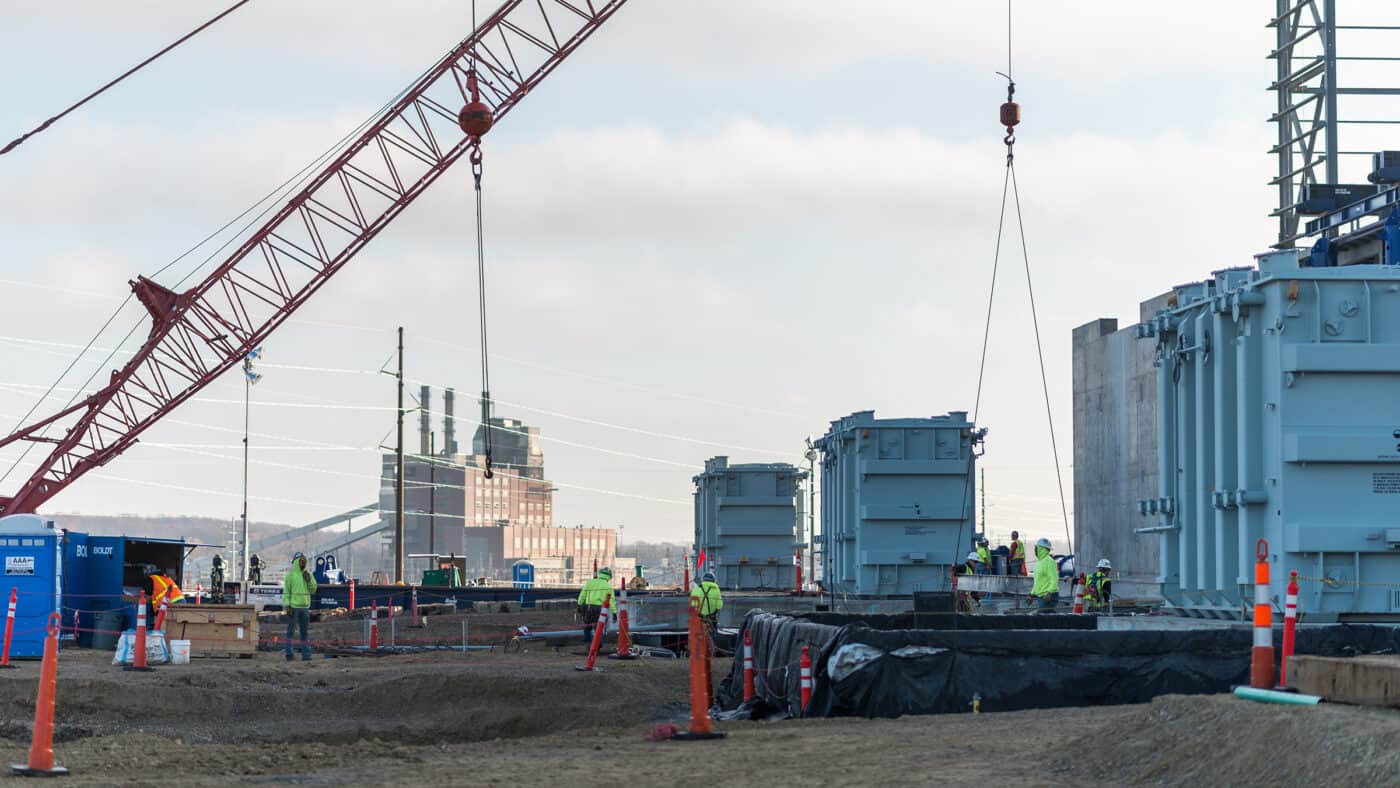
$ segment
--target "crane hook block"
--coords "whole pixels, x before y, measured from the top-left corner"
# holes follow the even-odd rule
[[[467,103],[460,112],[458,117],[459,125],[464,133],[473,138],[479,138],[489,131],[493,123],[493,112],[487,104],[478,100]]]
[[[1021,110],[1019,104],[1013,101],[1008,101],[1000,106],[1000,123],[1007,128],[1009,134],[1014,127],[1020,123],[1021,117]]]

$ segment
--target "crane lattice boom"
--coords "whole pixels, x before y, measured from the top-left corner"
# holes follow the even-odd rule
[[[482,100],[492,108],[496,124],[622,5],[626,0],[508,0],[426,74],[198,285],[178,293],[140,275],[129,284],[153,320],[141,349],[95,393],[52,416],[27,425],[1,440],[0,447],[19,442],[51,444],[47,457],[13,496],[0,497],[0,514],[31,512],[88,471],[105,464],[132,445],[144,430],[240,361],[470,148],[470,141],[458,126],[458,111],[468,99],[467,79],[474,63]]]

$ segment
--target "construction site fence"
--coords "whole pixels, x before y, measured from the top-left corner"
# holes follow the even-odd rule
[[[877,629],[858,621],[836,624],[754,610],[745,619],[741,630],[752,635],[756,697],[744,703],[742,659],[718,686],[719,703],[729,717],[845,716],[890,717],[911,714],[968,712],[977,697],[982,711],[1138,703],[1166,694],[1222,693],[1249,681],[1252,633],[1248,628],[1111,631],[1047,628],[1056,616],[1035,616],[1034,629],[985,629],[971,620],[1014,619],[1005,625],[1024,626],[1017,617],[965,616],[956,629]],[[1400,651],[1400,628],[1380,625],[1343,624],[1298,630],[1294,653],[1333,656]],[[802,710],[799,666],[803,646],[807,646],[812,659],[813,689],[808,706]],[[1281,631],[1275,630],[1276,654],[1280,653]]]

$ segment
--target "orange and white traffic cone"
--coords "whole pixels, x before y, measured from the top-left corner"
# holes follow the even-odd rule
[[[377,601],[372,601],[370,622],[369,651],[377,651],[378,645],[378,616]]]
[[[1085,579],[1082,573],[1079,577],[1072,580],[1074,587],[1073,608],[1072,613],[1078,615],[1084,613],[1084,597]]]
[[[203,594],[202,587],[202,583],[197,583],[196,586],[195,605],[198,606],[201,604],[201,598]]]
[[[352,578],[349,582],[349,610],[354,611],[356,608],[356,581]]]
[[[134,637],[133,656],[133,664],[124,667],[125,670],[138,671],[153,671],[152,667],[147,664],[147,624],[146,620],[147,602],[145,593],[143,590],[139,596],[137,611],[137,624]]]
[[[1278,682],[1280,686],[1286,686],[1286,674],[1287,662],[1294,652],[1297,616],[1297,602],[1299,591],[1297,571],[1290,571],[1290,581],[1286,588],[1286,595],[1285,616]]]
[[[49,617],[41,665],[30,751],[27,764],[12,764],[12,773],[21,776],[61,776],[69,774],[68,768],[55,766],[52,746],[56,688],[56,666],[61,615],[55,611]]]
[[[713,730],[709,716],[710,699],[706,684],[708,656],[708,638],[701,621],[698,598],[691,599],[687,644],[689,652],[689,675],[691,718],[689,731],[676,734],[673,738],[680,740],[701,740],[723,738],[725,733]]]
[[[155,629],[158,631],[163,631],[168,605],[168,600],[163,596],[160,602],[155,624]]]
[[[804,644],[802,648],[801,656],[799,665],[800,669],[800,713],[804,716],[812,694],[812,665],[809,653],[809,646]]]
[[[18,667],[11,664],[9,657],[17,606],[17,587],[13,587],[8,605],[3,644],[3,651],[0,655],[0,668],[11,669]]]
[[[630,640],[629,623],[629,612],[626,585],[624,578],[623,587],[618,598],[618,631],[616,652],[609,655],[609,659],[624,660],[630,660],[635,659],[637,655],[633,652]]]
[[[595,628],[588,655],[586,665],[576,666],[576,670],[583,671],[597,671],[596,661],[604,635],[609,617],[609,600],[605,599]]]
[[[1259,539],[1256,545],[1255,598],[1253,621],[1253,645],[1251,653],[1250,687],[1258,689],[1270,689],[1274,688],[1274,652],[1272,642],[1272,615],[1267,540]]]

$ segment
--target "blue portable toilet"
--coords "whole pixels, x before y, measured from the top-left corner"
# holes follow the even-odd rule
[[[535,583],[535,569],[534,564],[528,561],[521,560],[515,562],[512,568],[512,579],[513,587],[519,589],[533,588]]]
[[[53,528],[52,522],[30,513],[0,517],[0,554],[4,567],[4,592],[7,597],[9,588],[17,590],[18,598],[10,654],[12,658],[41,658],[48,619],[51,613],[62,610],[63,534]]]

